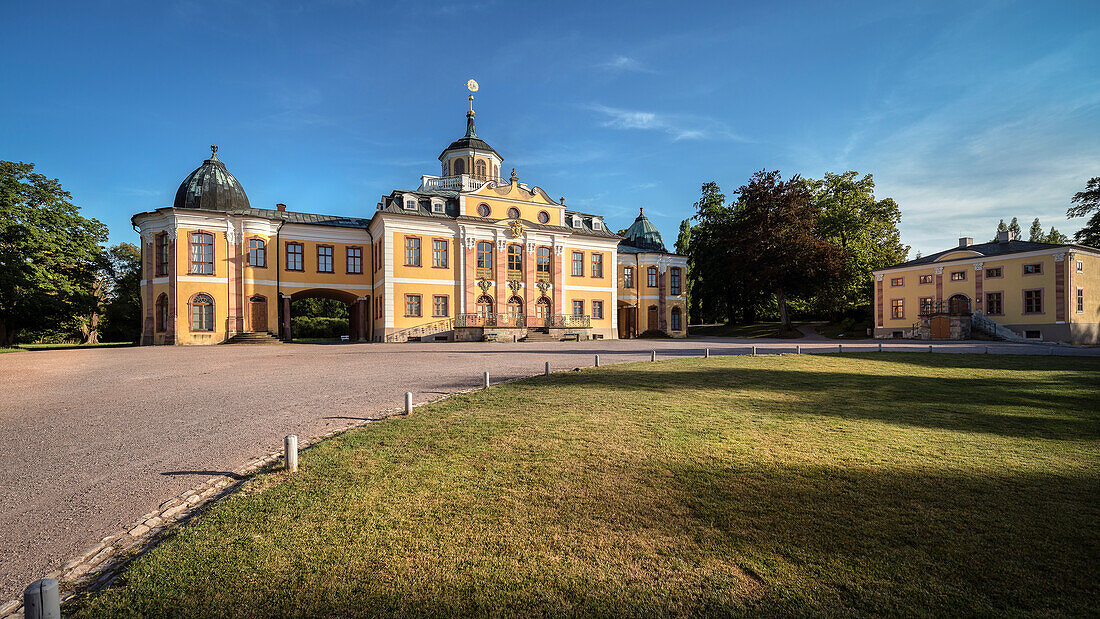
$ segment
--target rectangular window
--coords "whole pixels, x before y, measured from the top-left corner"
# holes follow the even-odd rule
[[[347,274],[362,274],[362,249],[349,247],[346,251],[347,265]]]
[[[584,273],[584,256],[583,252],[572,252],[572,275],[583,277]]]
[[[421,295],[417,294],[405,294],[406,306],[406,317],[421,317]]]
[[[169,247],[168,242],[168,236],[165,232],[156,236],[156,247],[155,251],[156,257],[156,270],[155,272],[157,276],[164,276],[168,274]]]
[[[447,317],[449,314],[449,297],[445,295],[433,295],[433,317]]]
[[[448,240],[433,240],[433,267],[440,268],[447,268],[449,265]]]
[[[421,266],[420,237],[405,236],[405,266]]]
[[[1083,261],[1076,261],[1076,272],[1079,273],[1083,273]]]
[[[986,279],[993,278],[1001,278],[1003,275],[1003,271],[1001,267],[987,268],[985,274]]]
[[[579,317],[584,315],[584,300],[575,300],[572,302],[573,314],[574,317]]]
[[[591,276],[594,278],[603,278],[603,254],[593,252],[591,256]]]
[[[333,247],[329,246],[319,245],[317,248],[317,270],[321,273],[333,273]]]
[[[657,287],[657,267],[647,267],[647,283],[648,287]]]
[[[1042,290],[1026,290],[1023,292],[1024,308],[1024,314],[1036,314],[1043,313],[1042,294]]]
[[[260,239],[250,239],[249,244],[249,265],[253,267],[262,268],[266,267],[266,247],[264,241]]]
[[[925,275],[919,275],[919,284],[932,284],[934,280],[933,275],[929,274]]]
[[[1003,296],[1001,292],[991,292],[986,294],[986,311],[987,315],[1003,315]]]
[[[624,288],[630,289],[634,287],[633,278],[633,267],[625,267],[624,269],[623,276]]]
[[[592,319],[603,319],[603,301],[595,300],[592,303]]]
[[[522,255],[523,249],[521,245],[512,244],[507,247],[507,269],[510,271],[522,271]]]
[[[677,295],[681,294],[681,269],[677,267],[670,268],[670,295]]]
[[[682,329],[682,325],[681,312],[680,308],[677,307],[672,309],[671,316],[671,327],[673,331],[678,331]]]
[[[1023,275],[1042,274],[1042,263],[1023,264]]]
[[[950,281],[966,281],[966,271],[954,271],[950,273]]]
[[[1084,313],[1084,288],[1076,288],[1076,313]]]
[[[304,246],[300,243],[292,242],[287,244],[287,264],[286,269],[292,271],[304,271]]]
[[[536,251],[536,272],[549,274],[551,270],[551,249],[548,247],[539,247]]]
[[[476,250],[477,268],[482,269],[492,269],[492,243],[483,241],[477,243]]]
[[[193,233],[191,236],[191,267],[190,272],[194,274],[204,274],[211,275],[214,273],[213,266],[214,258],[213,235],[208,233]]]
[[[889,281],[891,281],[891,287],[899,287],[904,285],[904,278],[900,277],[896,278],[893,278]]]
[[[919,297],[918,302],[919,310],[921,314],[928,314],[933,312],[934,306],[934,297]]]
[[[904,319],[904,299],[891,299],[891,319]]]

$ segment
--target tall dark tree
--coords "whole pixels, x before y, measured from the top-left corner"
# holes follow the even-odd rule
[[[121,243],[110,247],[104,252],[100,274],[104,285],[103,323],[100,325],[99,332],[102,339],[114,342],[137,342],[141,332],[141,307],[140,290],[141,268],[141,253],[139,247],[131,243]]]
[[[811,188],[813,201],[818,211],[816,228],[822,237],[845,251],[847,257],[839,275],[825,283],[823,293],[818,295],[815,306],[835,319],[845,310],[863,306],[869,307],[873,301],[873,283],[872,270],[887,267],[904,261],[910,248],[901,242],[898,226],[901,217],[898,205],[892,198],[875,199],[873,175],[868,174],[861,177],[854,170],[839,174],[827,173],[821,181],[807,180]]]
[[[750,273],[739,267],[734,244],[734,208],[725,204],[725,196],[716,182],[702,184],[700,200],[695,203],[697,224],[691,228],[688,250],[692,295],[690,299],[693,314],[698,322],[724,321],[732,323],[737,321],[754,322],[756,317],[756,302],[759,296],[758,288]]]
[[[1014,216],[1008,226],[1008,230],[1013,234],[1012,238],[1017,239],[1022,239],[1022,233],[1017,218]]]
[[[0,161],[0,347],[12,344],[21,331],[51,328],[80,316],[90,316],[97,303],[93,293],[101,250],[100,243],[106,240],[106,227],[98,221],[82,217],[59,181],[34,172],[34,164]]]
[[[739,200],[735,215],[733,242],[741,261],[738,267],[753,273],[761,288],[774,294],[778,305],[781,331],[792,327],[788,309],[788,299],[793,296],[809,296],[821,290],[822,283],[841,274],[847,256],[844,251],[826,240],[819,229],[818,218],[821,211],[814,201],[809,185],[797,175],[784,181],[778,171],[761,170],[753,175],[749,183],[738,188]]]
[[[1044,242],[1046,238],[1041,224],[1039,218],[1035,218],[1033,221],[1029,231],[1029,242]]]
[[[1067,217],[1072,218],[1088,216],[1092,212],[1092,216],[1080,230],[1075,233],[1074,240],[1078,243],[1094,247],[1100,247],[1100,177],[1094,177],[1087,181],[1085,190],[1077,193],[1072,197],[1071,201],[1074,205],[1067,210]]]
[[[994,237],[990,242],[995,242],[999,234],[1008,230],[1008,227],[1005,222],[1003,217],[998,224],[997,231]]]
[[[690,242],[692,230],[690,220],[686,219],[681,222],[674,250],[677,254],[688,255],[690,251]],[[689,300],[688,311],[689,323],[698,321],[697,314],[692,312],[692,308],[690,299],[692,298],[692,290],[691,263],[689,258],[688,264],[683,279],[683,291]]]

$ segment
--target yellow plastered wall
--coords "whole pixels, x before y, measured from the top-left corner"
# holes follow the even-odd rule
[[[520,211],[520,219],[537,223],[539,212],[545,211],[549,218],[548,224],[560,225],[562,205],[547,200],[538,192],[531,193],[515,185],[501,188],[487,187],[479,192],[465,197],[464,202],[465,215],[478,216],[478,205],[483,204],[489,205],[490,210],[489,219],[507,219],[508,209],[514,207]]]
[[[1069,263],[1069,276],[1067,280],[1067,316],[1070,322],[1095,324],[1100,322],[1100,257],[1077,253],[1072,256],[1067,256]],[[1078,314],[1076,301],[1078,287],[1083,291],[1083,311]],[[1077,273],[1076,262],[1081,261],[1082,271]]]

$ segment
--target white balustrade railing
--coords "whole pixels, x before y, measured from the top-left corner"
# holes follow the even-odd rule
[[[485,177],[485,178],[464,174],[463,175],[444,177],[426,175],[422,176],[421,190],[477,191],[487,183],[491,182],[499,185],[503,184],[500,179]]]

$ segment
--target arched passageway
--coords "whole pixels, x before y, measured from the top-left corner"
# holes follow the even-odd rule
[[[280,293],[279,317],[280,329],[279,337],[289,342],[293,337],[292,319],[293,315],[292,302],[301,300],[314,298],[331,299],[347,305],[348,326],[347,335],[351,341],[367,341],[370,330],[368,309],[370,300],[368,296],[361,297],[352,292],[336,289],[305,289],[288,294]]]

